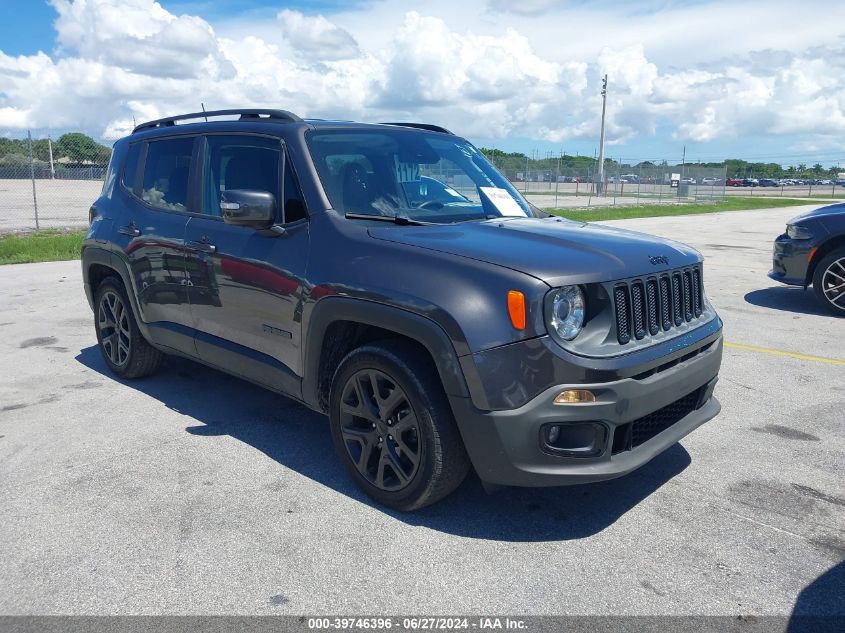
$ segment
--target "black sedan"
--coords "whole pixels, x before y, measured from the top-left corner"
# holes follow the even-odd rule
[[[768,277],[785,284],[807,288],[811,283],[818,298],[836,315],[845,317],[845,204],[836,204],[823,207],[793,219],[787,225],[785,233],[777,237],[774,242],[773,267]]]

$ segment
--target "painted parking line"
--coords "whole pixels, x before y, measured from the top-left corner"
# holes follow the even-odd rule
[[[786,351],[773,348],[769,348],[739,343],[725,342],[724,347],[742,350],[769,354],[788,357],[800,360],[816,362],[835,365],[845,366],[845,360],[804,354]]]

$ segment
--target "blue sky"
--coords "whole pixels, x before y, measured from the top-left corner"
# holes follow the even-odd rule
[[[805,0],[799,12],[792,1],[771,0],[764,11],[754,0],[635,0],[627,3],[581,0],[395,0],[286,2],[261,0],[134,0],[30,0],[6,9],[0,25],[0,135],[80,129],[106,141],[126,132],[131,122],[196,109],[201,100],[209,107],[280,106],[309,116],[363,120],[414,119],[443,124],[479,144],[509,150],[593,154],[597,146],[600,108],[599,81],[604,72],[610,75],[607,155],[631,160],[680,158],[685,145],[688,161],[735,157],[784,163],[845,162],[845,3]],[[734,18],[754,14],[753,24]]]
[[[10,55],[34,54],[39,50],[48,50],[52,48],[55,35],[52,23],[56,16],[56,11],[43,0],[31,0],[27,2],[16,2],[13,9],[11,0],[3,0],[7,5],[3,12],[3,18],[0,22],[0,49]]]

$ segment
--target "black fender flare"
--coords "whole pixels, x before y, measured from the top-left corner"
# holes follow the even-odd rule
[[[95,290],[90,284],[90,269],[92,265],[98,264],[114,270],[123,283],[138,327],[144,337],[150,342],[151,336],[147,324],[141,320],[135,288],[125,261],[115,256],[113,252],[99,246],[85,245],[81,254],[83,280],[89,303],[94,310],[93,297]]]
[[[469,392],[454,344],[441,326],[429,318],[401,308],[363,299],[333,296],[320,299],[313,307],[308,324],[304,346],[303,400],[311,407],[319,410],[319,371],[325,334],[331,324],[340,321],[348,321],[381,328],[412,339],[427,349],[434,361],[447,396],[468,398]]]

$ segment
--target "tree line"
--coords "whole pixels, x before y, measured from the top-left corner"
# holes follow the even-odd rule
[[[802,178],[835,177],[840,168],[834,167],[826,168],[818,162],[810,166],[803,163],[786,166],[771,162],[750,162],[740,159],[729,159],[719,162],[676,163],[644,161],[633,163],[605,158],[605,172],[609,174],[667,169],[678,173],[686,166],[725,169],[728,177],[787,178]],[[481,147],[480,151],[509,177],[515,178],[518,173],[528,172],[544,172],[587,176],[596,173],[598,162],[594,157],[564,154],[560,156],[530,157],[520,152],[505,152],[501,150]],[[54,163],[58,169],[65,165],[107,165],[112,150],[84,133],[72,132],[59,136],[52,144]],[[27,139],[0,138],[0,165],[15,166],[29,164],[29,147]],[[42,169],[49,164],[49,147],[47,138],[32,139],[32,153],[37,168]]]
[[[643,161],[635,163],[617,161],[611,158],[605,158],[604,171],[609,174],[632,172],[665,170],[679,173],[684,169],[696,167],[719,169],[725,169],[727,177],[742,178],[748,177],[765,178],[804,178],[835,177],[840,169],[835,166],[827,168],[819,163],[809,166],[803,163],[787,166],[771,162],[751,162],[740,159],[728,159],[718,162],[696,162],[678,163]],[[501,150],[481,147],[480,151],[509,177],[514,178],[518,173],[529,172],[544,172],[587,176],[597,172],[598,160],[592,157],[575,155],[532,157],[520,152],[505,152]]]
[[[111,148],[97,142],[92,138],[82,133],[72,132],[61,135],[52,142],[53,161],[56,169],[60,169],[65,166],[92,165],[106,165],[111,157]],[[25,139],[0,138],[0,165],[7,166],[28,166],[30,159],[29,140]],[[48,138],[32,139],[32,155],[37,169],[43,169],[49,166],[50,155]]]

